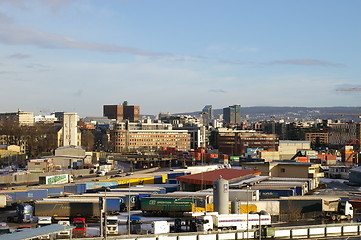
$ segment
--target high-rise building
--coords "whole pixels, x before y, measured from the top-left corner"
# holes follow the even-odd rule
[[[202,110],[201,115],[202,113],[202,116],[203,124],[206,125],[210,123],[214,119],[214,115],[212,105],[206,105]]]
[[[75,113],[63,113],[63,118],[62,137],[62,146],[78,146],[78,129],[77,125],[78,119],[78,115]]]
[[[138,106],[130,106],[126,105],[122,104],[124,105],[104,105],[103,108],[103,116],[107,117],[110,119],[114,119],[118,121],[128,120],[131,122],[138,121],[140,118],[140,107]]]
[[[241,118],[240,105],[234,105],[226,108],[223,108],[223,118],[224,122],[230,124],[234,124],[241,123]]]

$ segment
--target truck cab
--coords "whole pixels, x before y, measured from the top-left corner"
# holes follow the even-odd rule
[[[210,215],[205,215],[197,217],[196,222],[197,231],[204,232],[212,231],[214,227],[213,224],[213,217]]]
[[[85,236],[86,234],[86,227],[87,227],[86,223],[85,218],[74,218],[72,222],[75,227],[73,230],[73,234],[76,236]]]
[[[170,232],[170,228],[168,222],[166,221],[153,221],[151,225],[151,233],[154,234],[161,234],[168,233]]]
[[[30,205],[30,204],[24,203],[26,204],[18,204],[17,207],[16,212],[16,216],[10,216],[7,218],[8,222],[17,222],[19,223],[24,222],[29,223],[33,221],[34,220],[33,211],[33,206]]]
[[[69,230],[65,230],[64,228],[64,230],[59,232],[58,234],[58,238],[65,238],[69,239],[71,235],[71,229]],[[58,224],[64,226],[64,227],[69,226],[70,226],[70,221],[58,221]]]
[[[106,230],[107,234],[111,235],[113,234],[117,234],[119,233],[118,218],[117,216],[106,216]]]
[[[127,227],[130,234],[141,234],[142,230],[141,228],[142,224],[142,222],[141,217],[137,216],[130,216],[130,221],[127,221]],[[130,230],[129,228],[130,226]]]
[[[39,216],[38,218],[37,227],[41,227],[45,226],[53,224],[52,223],[52,217],[50,216]]]

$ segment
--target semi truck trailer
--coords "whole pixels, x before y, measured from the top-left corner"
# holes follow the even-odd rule
[[[73,175],[69,174],[62,174],[58,175],[42,176],[39,177],[39,184],[58,184],[73,183]]]
[[[197,231],[204,232],[219,230],[245,230],[254,228],[259,226],[259,225],[263,226],[267,226],[271,225],[271,215],[265,212],[262,214],[251,214],[253,213],[245,214],[219,214],[217,213],[207,214],[196,217],[196,221]],[[247,223],[248,220],[248,225]]]

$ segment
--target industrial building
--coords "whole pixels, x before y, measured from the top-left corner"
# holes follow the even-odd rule
[[[213,186],[213,182],[221,177],[222,178],[229,181],[230,183],[237,182],[248,179],[261,174],[261,172],[259,171],[236,169],[222,168],[224,169],[219,169],[211,171],[202,172],[200,173],[183,176],[177,177],[176,180],[180,182],[182,191],[195,191],[214,187]]]

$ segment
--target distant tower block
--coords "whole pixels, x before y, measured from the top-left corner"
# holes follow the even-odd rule
[[[218,212],[220,214],[229,214],[229,182],[220,176],[220,179],[214,181],[213,185],[214,207],[214,211]]]
[[[78,130],[77,125],[78,117],[76,113],[64,113],[63,115],[63,119],[62,138],[63,146],[77,146],[78,144]]]

